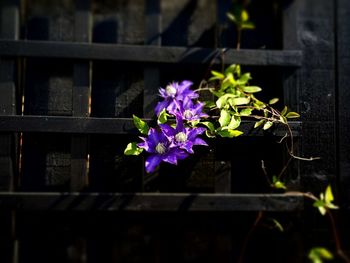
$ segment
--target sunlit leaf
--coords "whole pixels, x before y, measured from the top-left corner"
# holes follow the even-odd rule
[[[238,82],[239,85],[244,85],[251,79],[251,75],[250,73],[246,73],[244,74],[239,78],[237,82]]]
[[[136,142],[132,142],[128,144],[125,149],[124,152],[125,155],[138,155],[142,153],[143,149],[138,147]]]
[[[250,30],[255,29],[255,27],[254,23],[250,22],[245,22],[241,24],[241,29],[245,30],[243,29]]]
[[[229,73],[235,73],[237,71],[237,67],[239,67],[239,65],[233,64],[232,64],[226,68],[225,71],[225,75],[227,75]]]
[[[254,128],[256,128],[263,124],[266,120],[262,119],[263,120],[260,120],[254,124]]]
[[[241,21],[245,22],[249,20],[249,15],[247,11],[243,9],[241,12]]]
[[[262,89],[260,87],[256,86],[245,86],[241,88],[244,90],[242,91],[249,93],[253,93],[260,92]]]
[[[231,13],[228,13],[226,14],[227,16],[232,22],[237,23],[237,20],[235,16]]]
[[[219,72],[215,71],[212,70],[211,73],[212,75],[220,79],[224,79],[225,77],[225,75]]]
[[[332,253],[327,249],[323,247],[315,247],[311,249],[308,255],[308,257],[312,262],[313,263],[323,263],[325,259],[326,260],[328,261],[333,259],[334,257]]]
[[[298,113],[294,112],[289,112],[284,116],[287,118],[299,118],[300,116]]]
[[[225,129],[217,132],[221,137],[223,137],[231,138],[239,136],[243,134],[244,133],[238,130]]]
[[[284,232],[284,229],[281,223],[275,219],[272,219],[273,222],[275,227],[281,232]]]
[[[287,113],[288,109],[288,108],[286,105],[281,112],[282,117],[283,116]]]
[[[279,100],[279,98],[274,98],[270,100],[269,99],[269,104],[272,105],[278,102]]]
[[[231,106],[244,105],[248,104],[250,101],[250,99],[245,97],[240,97],[242,98],[233,98],[228,101],[229,102]]]
[[[244,109],[243,108],[240,112],[240,115],[243,116],[248,116],[252,114],[252,109],[248,108]]]
[[[206,127],[211,131],[213,131],[211,132],[215,131],[215,128],[213,123],[209,122],[200,122],[200,124],[204,125]]]
[[[229,124],[227,125],[229,129],[235,130],[234,129],[238,128],[241,122],[241,118],[238,116],[232,116]]]
[[[216,106],[220,109],[224,107],[227,103],[228,98],[231,98],[235,96],[232,94],[226,94],[218,98],[218,100],[216,102]]]
[[[158,124],[163,124],[167,122],[167,118],[168,114],[167,115],[166,109],[163,109],[160,113],[158,117],[158,121],[157,119]]]
[[[264,124],[263,129],[264,130],[266,130],[270,128],[273,124],[273,122],[269,121],[268,121]]]
[[[139,118],[135,115],[133,115],[133,120],[134,124],[138,130],[139,130],[141,134],[147,135],[149,130],[149,127],[146,122],[145,122]]]
[[[330,203],[335,200],[334,199],[334,198],[331,187],[332,186],[328,185],[325,192],[325,201],[326,203]]]
[[[223,109],[222,111],[221,109],[220,115],[219,122],[221,126],[221,127],[226,126],[229,124],[231,117],[230,113],[227,111]]]

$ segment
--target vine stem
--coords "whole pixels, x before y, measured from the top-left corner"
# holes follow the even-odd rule
[[[350,259],[344,252],[342,248],[340,237],[337,226],[336,225],[335,219],[331,210],[326,207],[325,208],[327,213],[331,224],[333,237],[335,242],[336,250],[337,255],[347,263],[350,263]],[[314,201],[318,201],[318,198],[313,195],[312,193],[294,192],[288,192],[287,194],[299,193],[300,194],[309,199]]]
[[[263,215],[263,211],[259,211],[257,216],[255,220],[253,225],[248,233],[245,238],[243,243],[241,252],[239,258],[237,262],[240,263],[242,263],[244,258],[245,253],[247,248],[248,243],[251,238],[251,237],[257,226],[261,220]]]

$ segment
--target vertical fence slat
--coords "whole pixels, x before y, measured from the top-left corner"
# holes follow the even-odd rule
[[[146,45],[150,45],[161,46],[161,19],[160,0],[147,0],[145,8],[146,15],[145,30],[145,41]],[[157,101],[157,95],[158,89],[160,85],[160,72],[158,67],[147,66],[144,71],[144,100],[143,113],[144,117],[151,117],[155,114],[153,111]]]
[[[0,115],[15,115],[17,110],[18,94],[16,78],[16,58],[0,58]],[[17,153],[17,148],[18,136],[11,134],[0,134],[0,190],[5,191],[11,191],[14,187],[14,176],[18,176]],[[15,219],[15,213],[11,211],[1,211],[0,216],[1,217],[0,224],[0,262],[12,262],[16,263],[17,256],[16,241],[14,243]],[[19,0],[6,0],[0,2],[0,19],[0,38],[17,40],[19,36]]]
[[[89,114],[89,62],[76,62],[73,67],[73,70],[72,115],[79,117],[87,117]],[[78,191],[83,189],[86,184],[87,170],[88,139],[86,135],[72,135],[71,146],[71,170],[70,191]],[[75,30],[74,37],[76,42],[89,42],[91,29],[90,21],[91,21],[90,1],[80,0],[76,0],[75,23]]]

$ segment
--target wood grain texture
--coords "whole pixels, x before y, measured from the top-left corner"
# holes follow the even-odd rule
[[[98,43],[92,44],[55,42],[45,41],[20,41],[0,40],[0,55],[5,56],[42,57],[57,58],[65,58],[84,59],[99,60],[126,61],[156,63],[188,63],[192,64],[201,63],[210,64],[208,63],[218,64],[222,63],[220,54],[222,50],[216,49],[193,47],[158,47],[138,45],[128,45],[102,44]],[[255,50],[251,49],[247,50],[223,49],[225,57],[224,64],[230,64],[235,63],[243,65],[281,66],[294,67],[299,67],[303,60],[302,52],[295,50]]]
[[[73,193],[8,193],[0,192],[0,206],[3,208],[15,208],[21,210],[71,211],[167,211],[172,212],[187,211],[191,212],[208,211],[214,212],[241,211],[298,211],[303,210],[304,204],[304,197],[299,194],[197,194],[192,194],[186,193],[182,194],[154,193]]]

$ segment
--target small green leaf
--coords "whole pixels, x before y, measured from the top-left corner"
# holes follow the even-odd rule
[[[241,122],[241,118],[238,116],[232,116],[230,122],[227,127],[229,128],[227,129],[231,129],[233,130],[239,127],[239,126]]]
[[[232,22],[237,23],[237,20],[235,16],[231,13],[228,13],[226,14],[227,16]]]
[[[241,29],[246,30],[251,30],[255,29],[255,27],[254,23],[250,22],[245,22],[241,24]]]
[[[221,73],[216,71],[211,71],[211,72],[213,76],[218,78],[219,79],[224,79],[225,77],[226,76]]]
[[[223,109],[222,111],[221,109],[219,121],[221,127],[227,126],[229,124],[231,117],[230,113],[227,111]]]
[[[215,138],[216,137],[214,132],[210,131],[211,130],[206,130],[205,133],[208,138]]]
[[[244,74],[238,79],[237,83],[240,85],[244,85],[251,79],[251,75],[250,73],[246,73]]]
[[[299,118],[300,116],[298,113],[294,112],[289,112],[284,116],[287,118]]]
[[[256,86],[245,86],[241,88],[244,90],[242,91],[249,93],[253,93],[260,92],[262,89],[260,87]]]
[[[286,190],[287,188],[284,183],[280,181],[276,181],[273,185],[273,187],[277,189],[281,189]]]
[[[278,102],[279,100],[279,98],[274,98],[270,100],[269,99],[269,104],[272,105]]]
[[[133,115],[133,118],[134,124],[138,130],[139,130],[141,134],[147,135],[149,130],[149,127],[146,122],[145,122],[139,118],[135,115]]]
[[[282,117],[283,116],[287,113],[288,109],[288,108],[286,105],[281,112]]]
[[[258,121],[254,124],[254,128],[256,128],[263,124],[266,120],[263,119]]]
[[[323,263],[325,259],[326,260],[332,260],[334,257],[332,253],[327,249],[323,247],[315,247],[311,249],[308,255],[308,257],[312,262],[313,263]]]
[[[233,98],[229,100],[228,101],[232,107],[234,106],[243,105],[247,105],[250,101],[250,99],[245,97],[240,97],[242,98]]]
[[[264,130],[266,130],[270,128],[273,124],[273,122],[269,121],[268,121],[264,124],[263,129]]]
[[[240,111],[240,115],[243,116],[248,116],[252,114],[252,109],[250,108],[245,108],[247,109],[243,109]]]
[[[216,106],[216,104],[212,101],[205,101],[205,107],[210,108],[215,108]]]
[[[325,201],[326,203],[330,203],[335,200],[334,199],[334,198],[331,187],[332,186],[328,185],[325,192]]]
[[[228,98],[231,98],[235,96],[232,94],[226,94],[218,98],[218,100],[216,102],[216,106],[220,109],[224,107],[227,103]]]
[[[208,128],[210,130],[208,131],[214,132],[215,130],[214,124],[210,122],[200,122],[200,124],[201,124]]]
[[[285,116],[280,115],[280,117],[279,118],[282,123],[287,124],[288,121],[287,120]]]
[[[224,129],[217,132],[221,137],[223,137],[231,138],[239,136],[243,134],[244,133],[238,130]]]
[[[274,224],[274,225],[280,232],[284,232],[284,229],[281,223],[275,219],[272,218],[272,220]]]
[[[249,15],[247,11],[243,9],[241,12],[241,21],[245,22],[249,20]]]
[[[138,147],[136,142],[132,142],[128,144],[125,149],[124,152],[125,155],[138,155],[142,153],[143,151],[143,149]]]
[[[158,117],[158,121],[157,119],[158,124],[163,124],[167,122],[167,116],[169,116],[166,111],[166,109],[163,109],[160,113]]]
[[[225,75],[227,75],[229,73],[235,73],[237,71],[237,67],[239,67],[239,65],[233,64],[232,64],[226,68],[225,71]]]

